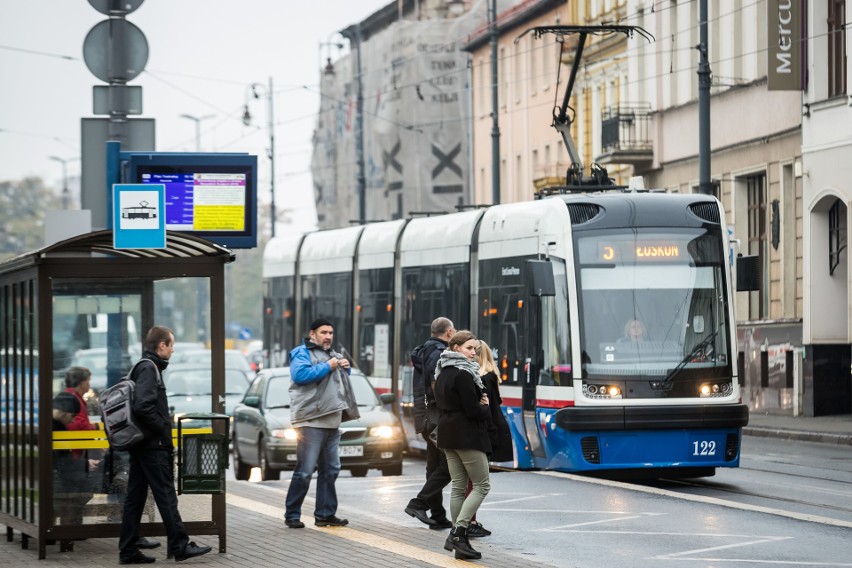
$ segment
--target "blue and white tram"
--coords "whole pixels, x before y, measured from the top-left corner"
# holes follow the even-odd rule
[[[609,192],[596,194],[566,195],[439,216],[312,233],[301,239],[274,239],[265,249],[266,335],[289,350],[312,318],[324,315],[339,323],[336,335],[381,391],[395,384],[410,449],[424,446],[411,427],[410,349],[427,338],[430,321],[440,315],[451,317],[458,329],[469,328],[491,344],[500,369],[503,405],[513,433],[515,459],[504,466],[569,471],[674,469],[685,475],[708,475],[717,467],[738,467],[741,429],[748,421],[747,407],[741,403],[734,355],[733,310],[727,236],[722,209],[715,198],[698,195]],[[626,325],[641,321],[645,337],[626,338]]]

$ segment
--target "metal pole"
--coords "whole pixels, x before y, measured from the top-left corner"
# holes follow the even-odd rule
[[[706,194],[713,194],[713,190],[710,175],[710,160],[711,156],[710,137],[710,98],[711,72],[708,57],[708,7],[707,0],[700,0],[699,5],[700,29],[700,42],[698,46],[700,57],[698,68],[699,100],[698,98],[699,121],[699,193]]]
[[[499,83],[498,72],[498,44],[496,0],[491,0],[489,14],[490,30],[492,97],[492,205],[500,204],[500,135],[498,115],[498,87]]]
[[[271,237],[275,237],[276,216],[275,195],[275,140],[274,117],[274,99],[273,80],[270,76],[268,91],[268,108],[270,147],[269,153],[270,167],[271,215]]]
[[[357,47],[355,65],[357,97],[356,104],[356,111],[355,134],[356,140],[357,172],[357,185],[359,212],[359,224],[364,224],[366,221],[366,192],[364,151],[363,132],[363,90],[361,64],[361,51],[362,47],[361,38],[361,28],[360,23],[356,25],[356,39]]]
[[[201,152],[201,132],[200,125],[202,121],[216,116],[212,114],[203,116],[200,117],[188,114],[181,114],[180,117],[188,119],[194,121],[195,125],[195,130],[196,152]]]
[[[61,162],[62,168],[62,175],[63,183],[61,200],[62,198],[62,206],[63,210],[68,210],[70,199],[70,193],[68,185],[67,166],[67,160],[56,156],[49,156],[50,160]]]

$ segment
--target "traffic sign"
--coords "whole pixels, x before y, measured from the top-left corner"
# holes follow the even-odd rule
[[[165,214],[165,186],[161,184],[113,184],[113,246],[117,249],[166,249]]]

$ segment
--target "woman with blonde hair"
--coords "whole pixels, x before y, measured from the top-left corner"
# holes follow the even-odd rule
[[[470,331],[459,331],[451,337],[447,348],[441,355],[436,366],[435,398],[440,414],[437,430],[437,446],[445,452],[452,483],[450,506],[453,528],[443,547],[447,550],[455,551],[455,558],[469,560],[481,558],[481,554],[472,548],[468,539],[467,532],[471,519],[490,490],[488,455],[492,450],[488,432],[488,424],[490,419],[489,402],[482,383],[479,366],[475,360],[478,341]],[[472,492],[465,496],[467,485],[470,480],[473,486]]]

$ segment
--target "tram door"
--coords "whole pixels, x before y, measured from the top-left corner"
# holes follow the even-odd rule
[[[525,373],[522,388],[522,410],[527,442],[534,457],[545,458],[545,451],[542,442],[536,408],[536,390],[538,379],[544,360],[542,344],[542,321],[543,297],[556,295],[552,266],[549,261],[535,260],[526,260],[527,291],[530,302],[530,308],[527,312],[528,324]]]

